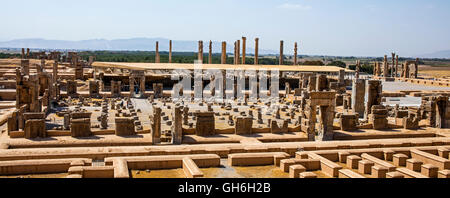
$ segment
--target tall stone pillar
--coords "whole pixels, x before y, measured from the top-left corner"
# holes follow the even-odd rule
[[[387,55],[384,56],[383,67],[383,76],[385,77],[389,77],[389,67],[387,59]]]
[[[212,42],[210,39],[209,46],[209,51],[208,64],[212,64]]]
[[[279,61],[279,65],[283,65],[284,55],[283,56],[284,45],[284,41],[280,41],[280,54]]]
[[[160,63],[160,59],[159,48],[159,43],[160,42],[156,41],[156,47],[155,52],[156,58],[155,59],[155,63]]]
[[[399,61],[398,63],[399,57],[400,56],[396,55],[396,60],[395,65],[397,73],[399,73],[398,67],[399,69],[398,65],[399,67]],[[403,70],[402,71],[403,73]],[[401,73],[400,74],[401,76]]]
[[[338,79],[338,83],[341,85],[345,84],[345,71],[344,69],[340,69],[338,73],[339,77]]]
[[[202,64],[203,62],[203,41],[199,41],[198,44],[198,49],[199,47],[198,52],[198,59]]]
[[[234,42],[234,65],[238,64],[237,63],[237,42]]]
[[[226,85],[227,79],[226,70],[221,70],[222,72],[222,77],[223,83],[222,88],[221,92],[222,90],[222,96],[225,100],[227,98],[226,95],[227,86]],[[236,91],[235,89],[234,91]]]
[[[130,76],[129,79],[129,85],[130,93],[130,97],[134,97],[135,91],[135,85],[134,87],[135,83],[135,78],[132,76]]]
[[[153,106],[153,114],[154,115],[150,116],[151,127],[152,137],[153,144],[157,144],[160,143],[161,129],[161,113],[162,111],[160,107]]]
[[[376,76],[381,76],[382,72],[381,74],[381,70],[380,63],[379,62],[375,62],[376,74]]]
[[[177,106],[179,107],[175,107],[173,114],[173,120],[174,122],[172,126],[172,143],[178,145],[182,143],[182,128],[183,122],[182,124],[183,119],[182,112],[182,106]]]
[[[146,89],[145,84],[146,82],[145,73],[144,76],[143,75],[140,79],[140,89],[141,97],[144,97],[145,95],[145,91]]]
[[[352,96],[351,102],[352,102],[351,106],[353,110],[354,113],[358,113],[360,118],[364,116],[365,106],[364,108],[365,100],[365,91],[366,81],[363,79],[355,79],[353,80],[352,91]]]
[[[258,52],[259,42],[259,38],[255,38],[255,51],[254,64],[256,65],[260,64],[258,62]]]
[[[414,78],[418,78],[418,72],[419,58],[416,58],[415,63],[414,61],[415,71],[414,76],[415,74]]]
[[[398,73],[397,69],[399,68],[395,67],[395,53],[392,53],[392,63],[393,77],[397,77],[397,73]]]
[[[222,42],[222,51],[221,60],[221,64],[226,64],[227,55],[226,54],[226,42]]]
[[[169,63],[172,63],[172,40],[170,40],[169,43]]]
[[[25,59],[25,50],[26,49],[22,48],[21,59]]]
[[[237,49],[236,47],[237,51],[236,64],[240,64],[240,40],[237,40]]]
[[[246,37],[242,37],[242,64],[244,65],[246,61]]]
[[[26,57],[24,58],[29,59],[30,55],[30,48],[27,48],[27,50]]]
[[[294,65],[297,65],[298,63],[298,49],[297,42],[295,42],[294,47]]]

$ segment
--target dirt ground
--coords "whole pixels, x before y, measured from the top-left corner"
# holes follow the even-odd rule
[[[450,77],[450,66],[430,66],[426,65],[424,66],[420,66],[419,69],[419,75],[431,77],[440,78],[446,77]]]

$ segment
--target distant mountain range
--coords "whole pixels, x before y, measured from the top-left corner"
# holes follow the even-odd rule
[[[445,51],[440,51],[433,53],[426,54],[418,56],[421,58],[443,58],[450,59],[450,50],[443,50]]]
[[[120,39],[112,40],[98,39],[75,41],[56,40],[36,39],[22,39],[0,42],[0,48],[19,48],[42,49],[56,49],[63,50],[61,49],[80,50],[103,50],[120,51],[124,50],[135,51],[155,51],[155,45],[156,41],[159,41],[159,51],[169,51],[169,39],[163,38],[134,38],[130,39]],[[198,41],[194,41],[172,40],[173,52],[198,52]],[[213,41],[212,45],[213,53],[221,53],[221,42]],[[277,54],[279,51],[263,49],[259,49],[259,54]],[[234,53],[234,43],[227,43],[227,53]],[[209,41],[203,41],[204,49],[205,54],[209,51]],[[253,54],[255,49],[247,48],[247,54]]]

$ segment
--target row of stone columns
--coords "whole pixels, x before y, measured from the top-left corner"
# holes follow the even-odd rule
[[[234,44],[234,64],[246,64],[246,44],[247,38],[242,36],[242,60],[241,57],[241,40],[237,40]],[[259,64],[259,38],[255,38],[255,49],[254,64],[257,65]],[[226,54],[226,42],[222,42],[221,64],[226,64],[227,55]],[[280,52],[279,65],[284,65],[284,41],[280,41]],[[203,62],[203,41],[198,41],[198,60]],[[297,42],[295,42],[294,49],[294,65],[298,65],[298,47]],[[156,44],[155,57],[155,63],[160,63],[159,44],[157,40]],[[212,64],[212,40],[209,43],[209,49],[208,64]],[[169,63],[172,63],[172,39],[169,42]]]
[[[385,77],[394,77],[411,78],[409,77],[417,78],[418,74],[418,67],[419,61],[418,57],[415,61],[407,61],[403,64],[402,65],[402,70],[400,73],[399,66],[399,56],[394,53],[392,53],[392,58],[391,56],[392,62],[390,66],[389,63],[387,55],[384,56],[383,64],[383,68],[380,67],[380,63],[379,62],[375,62],[374,69],[374,74],[375,76],[379,76],[383,75]],[[414,64],[415,70],[413,75],[412,77],[409,73],[409,66],[410,64]]]

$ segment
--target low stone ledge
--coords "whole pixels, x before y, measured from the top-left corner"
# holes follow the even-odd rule
[[[406,168],[397,168],[397,172],[401,173],[406,178],[429,178],[419,173],[413,171]]]
[[[339,173],[338,176],[340,178],[365,178],[364,176],[348,169],[342,169],[337,172]]]
[[[343,167],[331,161],[326,158],[314,153],[311,153],[307,155],[312,159],[316,159],[320,160],[321,164],[321,170],[326,174],[332,177],[337,177],[339,176],[339,172],[338,171],[343,168]]]
[[[412,157],[421,161],[424,163],[431,164],[436,166],[440,169],[438,170],[443,170],[450,169],[450,160],[422,151],[421,151],[417,149],[411,149],[411,155]]]
[[[83,158],[70,158],[66,159],[56,159],[34,160],[27,160],[5,161],[0,161],[0,175],[11,175],[30,174],[53,173],[63,173],[67,172],[70,167],[73,161],[83,160],[85,165],[89,165],[92,163],[92,159]]]
[[[388,169],[388,172],[391,172],[396,170],[396,166],[393,165],[389,163],[378,158],[372,156],[368,154],[365,153],[361,155],[362,159],[370,161],[377,165],[384,167]]]
[[[199,178],[203,177],[203,173],[198,167],[192,159],[188,157],[184,158],[183,159],[183,170],[187,178]]]
[[[265,153],[237,153],[228,155],[228,164],[232,166],[247,166],[268,165],[272,165],[276,164],[275,160],[275,156],[279,157],[282,156],[289,157],[289,154],[282,152],[269,152]]]

